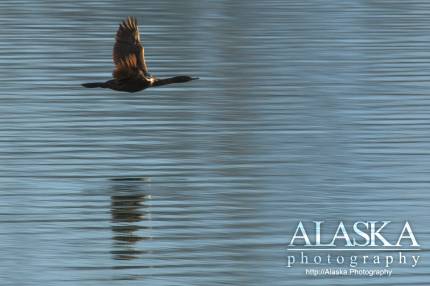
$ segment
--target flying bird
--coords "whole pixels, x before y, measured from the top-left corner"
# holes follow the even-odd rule
[[[135,92],[143,90],[147,88],[152,87],[175,83],[182,83],[197,79],[197,78],[185,75],[182,75],[169,78],[159,79],[149,73],[144,56],[144,49],[141,43],[137,20],[133,17],[129,17],[121,23],[116,34],[116,41],[113,50],[113,60],[115,67],[113,74],[113,79],[104,82],[86,83],[81,85],[88,88],[108,88],[113,90],[129,92]]]

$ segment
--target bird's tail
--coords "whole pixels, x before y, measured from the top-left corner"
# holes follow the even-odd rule
[[[88,88],[95,88],[99,87],[104,88],[106,87],[106,83],[104,82],[96,82],[92,83],[83,83],[82,86]]]

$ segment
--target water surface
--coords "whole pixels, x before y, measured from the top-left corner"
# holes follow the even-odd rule
[[[429,90],[430,4],[425,1],[207,1],[92,1],[2,0],[0,7],[0,285],[107,285],[114,279],[116,285],[328,285],[426,285],[428,280],[430,230],[428,210],[430,205],[430,103]],[[415,269],[404,267],[396,269],[392,278],[338,278],[314,279],[303,275],[304,267],[288,269],[286,265],[286,248],[298,220],[308,221],[317,219],[330,221],[383,220],[410,221],[423,247],[421,264]],[[153,89],[133,94],[80,87],[81,82],[109,80],[113,68],[111,54],[118,22],[131,14],[138,18],[150,72],[160,77],[185,73],[201,77],[199,81]]]

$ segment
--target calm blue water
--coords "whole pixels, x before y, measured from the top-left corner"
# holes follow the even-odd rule
[[[13,285],[257,285],[429,285],[430,205],[430,3],[426,1],[280,1],[212,1],[204,0],[176,1],[88,1],[2,0],[0,8],[0,285]],[[332,221],[379,220],[410,221],[423,249],[418,268],[398,267],[390,278],[313,278],[305,276],[303,267],[286,268],[287,246],[298,220],[309,221],[318,219]],[[81,88],[81,82],[109,80],[113,67],[111,55],[115,32],[119,22],[129,14],[138,18],[150,72],[160,77],[187,74],[200,77],[200,81],[148,90],[134,94]]]

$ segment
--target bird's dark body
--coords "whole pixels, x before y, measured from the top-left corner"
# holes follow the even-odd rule
[[[131,92],[137,92],[152,87],[175,83],[181,83],[190,81],[199,78],[195,78],[188,76],[177,76],[163,79],[159,79],[149,74],[144,57],[144,50],[140,40],[140,36],[136,19],[131,16],[121,23],[116,35],[116,40],[113,51],[113,60],[115,64],[115,69],[113,72],[113,79],[104,82],[86,83],[81,85],[88,88],[107,88],[118,91]]]
[[[150,87],[147,82],[143,82],[135,80],[125,80],[121,81],[119,80],[113,79],[105,82],[87,83],[83,84],[84,87],[91,88],[106,88],[118,91],[129,92],[131,93],[140,91]]]
[[[160,79],[152,78],[153,80],[152,82],[137,80],[139,79],[118,80],[114,79],[103,82],[88,83],[84,83],[83,86],[89,88],[107,88],[118,91],[129,92],[131,93],[141,91],[147,88],[159,86],[174,83],[181,83],[190,81],[196,79],[188,76],[177,76],[172,78]]]
[[[119,91],[130,92],[137,92],[145,89],[151,86],[145,81],[141,81],[133,79],[121,81],[115,80],[110,80],[106,82],[107,87],[113,90]]]

